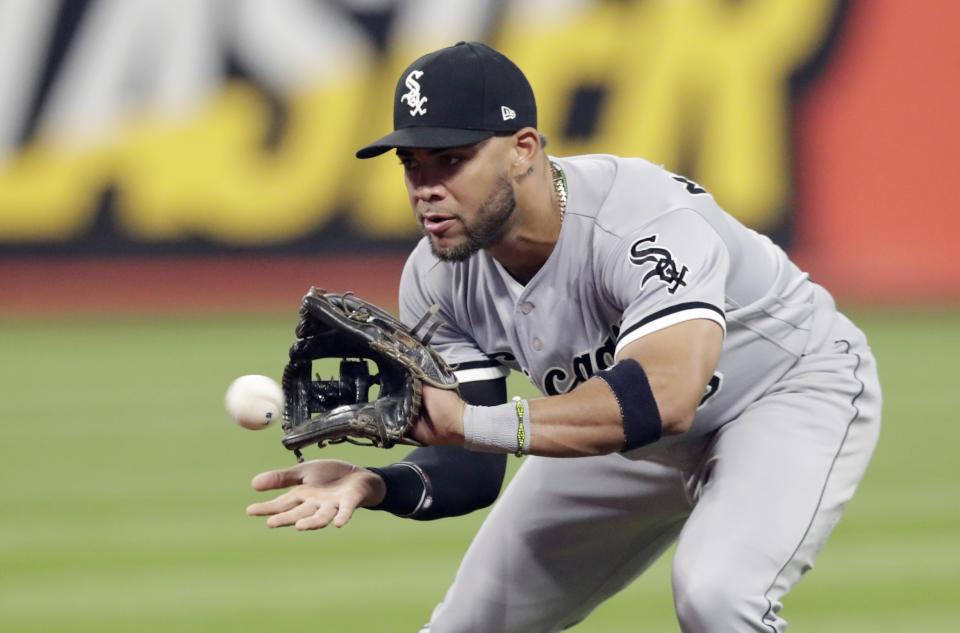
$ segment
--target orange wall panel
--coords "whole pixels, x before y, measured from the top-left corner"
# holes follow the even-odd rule
[[[816,89],[797,107],[795,141],[797,215],[793,252],[802,265],[839,295],[862,300],[900,298],[907,301],[922,298],[960,299],[960,215],[954,191],[960,167],[960,46],[956,28],[960,21],[960,4],[951,0],[923,0],[916,2],[875,0],[852,3],[841,36]]]

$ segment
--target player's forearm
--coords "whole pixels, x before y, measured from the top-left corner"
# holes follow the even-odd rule
[[[586,382],[571,393],[530,400],[520,400],[492,407],[468,406],[457,412],[462,416],[462,424],[442,425],[454,431],[443,435],[441,442],[462,445],[472,451],[498,453],[530,454],[553,457],[579,457],[611,453],[627,448],[628,437],[624,427],[619,403],[605,383],[599,379]],[[648,424],[656,426],[654,435],[660,437],[659,421],[655,414]]]
[[[631,448],[626,425],[639,425],[650,438],[684,432],[689,426],[694,411],[689,407],[663,406],[670,413],[661,416],[661,405],[652,397],[645,408],[622,411],[623,404],[605,381],[594,377],[569,393],[530,400],[529,454],[556,457],[575,457],[605,454]]]
[[[557,457],[571,457],[604,454],[621,450],[626,442],[620,409],[616,400],[605,383],[597,378],[586,382],[570,393],[530,400],[530,454]]]
[[[673,382],[658,374],[650,378],[639,363],[632,359],[624,360],[566,394],[490,407],[467,407],[462,410],[462,424],[452,426],[459,434],[451,443],[462,444],[471,450],[489,452],[513,452],[555,457],[575,457],[596,455],[631,449],[657,441],[661,436],[685,432],[689,428],[696,406],[696,399],[688,395],[695,389],[678,377]]]
[[[418,520],[428,520],[465,514],[489,506],[498,496],[506,470],[506,456],[475,453],[452,446],[426,446],[413,451],[399,464],[373,469],[382,478],[385,490],[374,508]],[[462,383],[460,390],[463,400],[479,405],[493,405],[504,402],[507,398],[506,380],[500,379]]]
[[[462,515],[489,506],[498,496],[505,473],[506,456],[470,452],[454,446],[431,446],[416,449],[401,462],[389,466],[367,469],[379,475],[383,482],[384,493],[372,509],[388,511],[399,516],[423,521]]]

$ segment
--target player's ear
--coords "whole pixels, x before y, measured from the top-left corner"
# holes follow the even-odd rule
[[[521,179],[527,174],[533,166],[535,159],[541,148],[541,140],[538,131],[532,127],[525,127],[518,131],[513,135],[514,145],[514,159],[512,167],[514,177]]]

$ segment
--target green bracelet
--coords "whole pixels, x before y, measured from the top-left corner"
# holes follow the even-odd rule
[[[518,420],[517,437],[517,450],[515,454],[516,457],[522,457],[525,438],[524,417],[525,410],[524,403],[525,401],[518,397],[515,398],[516,406],[516,411]]]

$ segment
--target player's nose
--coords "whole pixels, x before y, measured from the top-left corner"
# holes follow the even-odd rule
[[[428,170],[421,169],[411,180],[412,193],[417,200],[428,202],[435,202],[444,198],[446,194],[446,190],[442,179],[435,174],[431,175]]]

